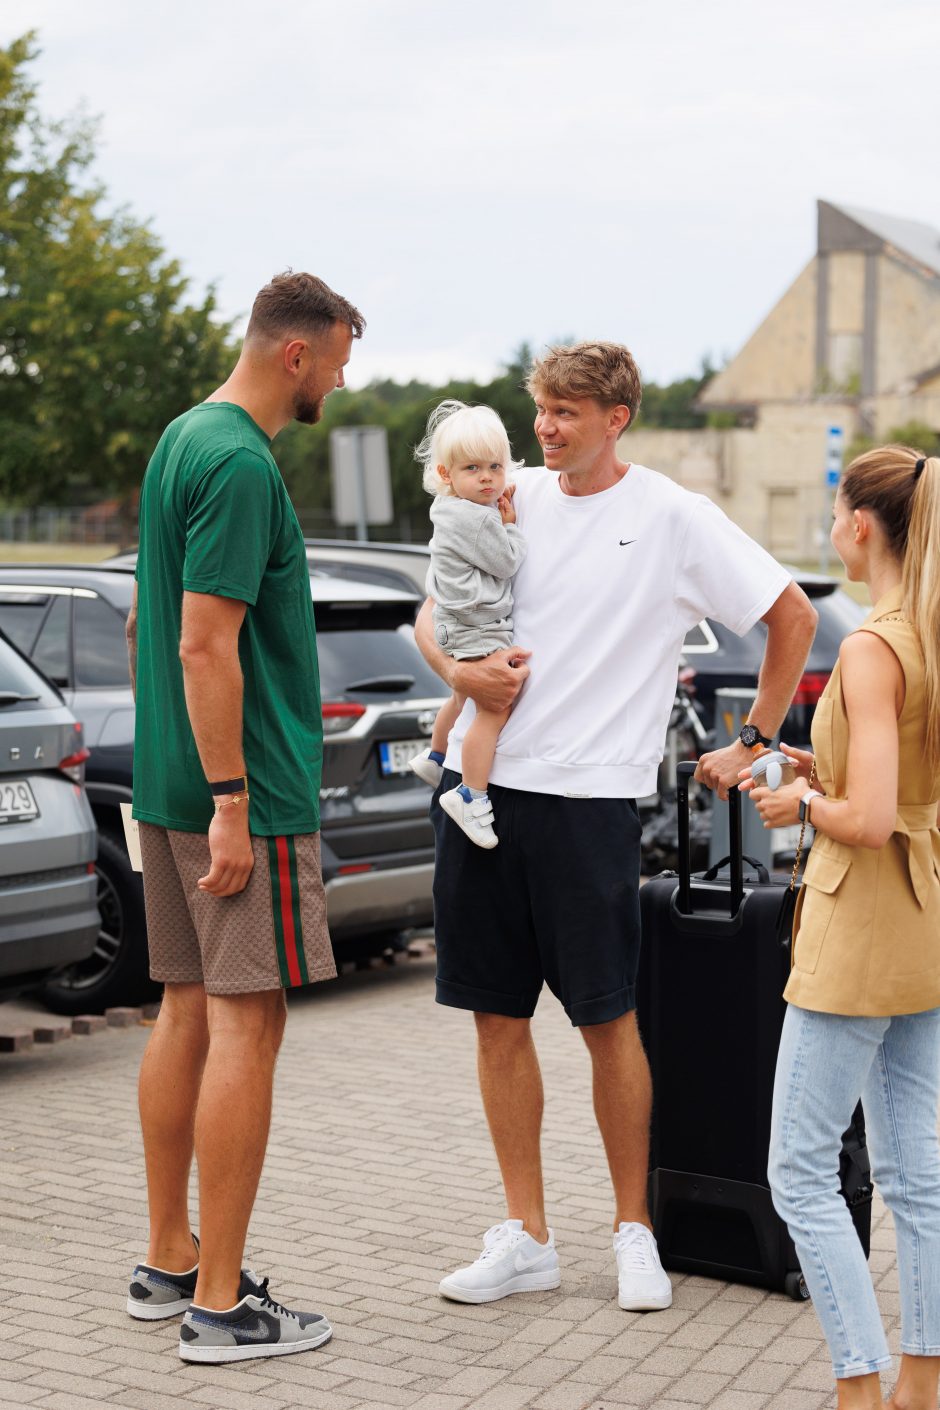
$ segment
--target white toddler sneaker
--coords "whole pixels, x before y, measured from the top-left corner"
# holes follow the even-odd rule
[[[409,766],[420,779],[435,789],[440,784],[443,772],[442,766],[430,757],[431,751],[429,747],[410,759]]]
[[[656,1241],[651,1231],[644,1224],[621,1222],[612,1240],[618,1267],[618,1300],[620,1308],[631,1311],[663,1310],[672,1305],[672,1284],[660,1261]]]
[[[477,1304],[494,1301],[515,1293],[556,1289],[560,1283],[559,1263],[552,1230],[548,1230],[548,1242],[541,1245],[524,1230],[522,1220],[511,1219],[489,1229],[483,1238],[483,1252],[474,1264],[457,1270],[440,1282],[439,1291],[445,1298],[464,1303]]]
[[[494,818],[492,803],[487,795],[474,799],[465,784],[459,786],[440,795],[439,802],[441,807],[476,845],[486,849],[494,848],[499,842],[492,825]]]

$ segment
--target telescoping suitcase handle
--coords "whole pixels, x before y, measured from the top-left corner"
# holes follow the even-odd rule
[[[684,915],[692,914],[691,893],[691,862],[689,800],[689,782],[697,766],[694,761],[682,761],[677,766],[677,798],[679,841],[679,884],[675,908]],[[731,918],[737,917],[744,895],[741,797],[738,787],[734,786],[728,792],[729,815],[730,888],[729,913]]]

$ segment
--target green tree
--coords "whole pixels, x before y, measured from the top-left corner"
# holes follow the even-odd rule
[[[855,435],[846,448],[843,458],[843,467],[847,466],[858,456],[872,449],[879,444],[900,444],[916,449],[929,456],[940,455],[940,431],[923,422],[912,421],[889,429],[881,442],[868,435],[862,434]]]
[[[695,405],[696,399],[717,371],[708,358],[704,358],[698,375],[680,379],[662,386],[651,382],[644,386],[642,401],[637,423],[650,428],[679,429],[694,429],[708,424],[708,414],[698,410]]]
[[[94,124],[80,118],[52,124],[41,117],[28,67],[37,54],[34,34],[27,34],[0,51],[0,493],[16,503],[87,502],[109,495],[127,497],[137,488],[150,451],[166,423],[205,395],[223,379],[234,357],[229,326],[216,319],[214,292],[194,304],[186,301],[188,282],[153,232],[125,210],[106,211],[104,190],[85,176],[94,156]]]

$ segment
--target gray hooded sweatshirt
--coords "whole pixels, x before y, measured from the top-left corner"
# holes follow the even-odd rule
[[[438,495],[429,509],[434,531],[430,544],[431,560],[426,582],[427,593],[436,603],[435,621],[450,619],[466,626],[484,627],[505,622],[510,618],[512,607],[511,579],[523,561],[528,547],[521,531],[513,524],[503,525],[497,507],[480,505],[453,495]]]

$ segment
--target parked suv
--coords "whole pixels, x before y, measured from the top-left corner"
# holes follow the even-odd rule
[[[412,624],[419,599],[411,593],[313,574],[310,580],[317,626],[325,737],[321,808],[321,853],[331,932],[339,955],[381,945],[404,929],[432,921],[433,837],[428,819],[428,790],[407,768],[407,758],[426,745],[444,689],[415,646]],[[134,587],[132,559],[117,566],[0,567],[0,626],[53,679],[85,723],[88,746],[87,793],[99,827],[98,881],[101,922],[95,953],[46,985],[46,1001],[59,1012],[77,1012],[146,998],[156,991],[148,976],[142,881],[131,869],[123,835],[119,804],[131,801],[134,716],[124,632]]]
[[[815,706],[835,665],[842,638],[862,622],[867,610],[844,591],[834,577],[791,567],[792,575],[813,603],[819,617],[816,636],[804,671],[782,729],[783,738],[798,747],[808,747],[810,726]],[[717,622],[705,620],[689,630],[682,650],[686,662],[694,671],[694,694],[707,730],[715,729],[715,691],[721,687],[755,688],[766,645],[766,626],[760,621],[742,638]],[[321,565],[332,574],[355,575],[392,586],[410,586],[422,596],[431,553],[425,545],[359,541],[306,539],[307,555],[311,565]]]
[[[29,987],[63,965],[84,962],[95,946],[98,929],[94,867],[96,840],[94,819],[81,783],[86,756],[81,727],[59,694],[0,633],[0,992],[7,996]]]
[[[804,671],[781,730],[782,739],[796,747],[809,748],[810,728],[815,707],[836,663],[842,639],[865,619],[867,609],[847,594],[832,577],[793,568],[794,578],[810,599],[818,614],[817,630]],[[767,628],[760,620],[743,638],[720,624],[709,620],[698,624],[687,635],[683,650],[688,665],[694,669],[695,700],[701,705],[705,727],[712,730],[716,723],[716,689],[723,687],[756,688],[758,674],[766,646]]]

